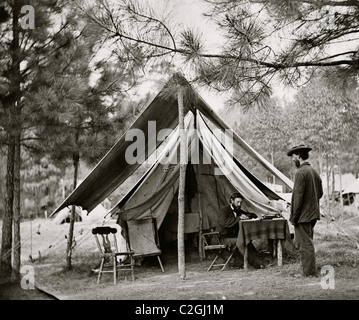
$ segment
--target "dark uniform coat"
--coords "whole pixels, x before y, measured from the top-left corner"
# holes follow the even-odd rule
[[[320,219],[320,212],[319,199],[323,196],[322,182],[320,177],[317,171],[310,166],[309,162],[303,162],[295,174],[293,190],[291,202],[291,210],[290,221],[295,225],[299,223],[309,222]]]
[[[225,205],[227,206],[222,207],[219,212],[217,229],[216,230],[220,233],[221,237],[232,238],[237,238],[239,230],[239,221],[241,220],[240,216],[243,214],[247,216],[249,219],[256,218],[258,217],[253,213],[250,213],[246,212],[241,209],[236,210],[236,218],[232,207],[229,205]]]

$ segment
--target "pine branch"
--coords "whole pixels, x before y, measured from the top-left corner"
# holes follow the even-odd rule
[[[314,6],[318,6],[319,3],[321,6],[342,7],[359,7],[359,5],[358,1],[354,0],[339,1],[321,0],[320,2],[317,0],[292,0],[290,1],[294,3],[305,4],[309,4]],[[249,2],[253,3],[262,4],[266,4],[270,1],[268,0],[249,0]]]

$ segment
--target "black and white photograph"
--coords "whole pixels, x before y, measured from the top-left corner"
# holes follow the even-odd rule
[[[349,0],[1,0],[0,5],[0,300],[116,301],[121,314],[129,318],[231,317],[248,303],[251,310],[277,314],[282,307],[266,304],[261,308],[259,302],[359,300],[359,1]]]

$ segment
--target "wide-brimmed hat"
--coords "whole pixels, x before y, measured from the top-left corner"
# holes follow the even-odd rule
[[[292,148],[292,149],[288,151],[287,156],[291,156],[298,151],[308,151],[308,152],[312,150],[313,149],[304,145],[298,145],[300,146],[296,146]]]

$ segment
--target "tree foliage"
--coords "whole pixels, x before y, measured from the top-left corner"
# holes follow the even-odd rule
[[[301,88],[291,101],[270,99],[267,103],[267,107],[253,107],[244,112],[238,113],[238,109],[233,109],[229,116],[233,119],[241,119],[234,127],[245,140],[270,162],[274,164],[278,169],[289,177],[294,178],[294,168],[286,154],[289,149],[295,145],[304,144],[310,145],[313,149],[310,155],[312,164],[324,175],[339,167],[343,173],[349,172],[358,173],[358,155],[359,139],[358,130],[359,110],[357,106],[358,96],[357,82],[347,81],[346,86],[338,86],[338,82],[319,74]],[[242,162],[263,181],[271,182],[272,177],[260,166],[243,152],[238,151],[237,155]]]
[[[21,170],[22,186],[22,196],[23,214],[28,217],[35,215],[37,216],[43,210],[49,210],[54,209],[55,199],[62,197],[62,191],[59,182],[64,173],[64,169],[55,165],[51,160],[49,156],[45,156],[40,158],[31,156],[30,153],[23,149],[22,156],[22,166]]]
[[[247,1],[235,0],[215,1],[207,0],[212,6],[211,17],[217,21],[227,40],[224,51],[229,56],[226,61],[220,58],[216,64],[217,68],[212,65],[208,73],[213,74],[220,80],[218,84],[222,87],[224,82],[241,93],[236,95],[238,101],[249,102],[254,101],[271,93],[270,88],[279,80],[288,85],[302,84],[309,80],[316,71],[325,69],[332,77],[345,78],[357,75],[359,62],[357,35],[359,31],[359,4],[355,1],[321,1],[299,0],[294,1],[282,0],[255,0]],[[227,68],[222,67],[228,62]],[[233,70],[227,73],[227,69]]]
[[[19,226],[20,219],[20,143],[35,157],[43,157],[44,152],[51,154],[54,160],[62,160],[71,157],[77,167],[80,156],[94,164],[113,143],[116,135],[111,120],[116,119],[120,103],[124,101],[125,93],[133,84],[133,80],[137,69],[126,69],[126,61],[112,60],[108,56],[101,59],[97,55],[101,45],[103,29],[92,29],[88,20],[77,10],[72,1],[51,1],[29,2],[35,12],[35,29],[22,28],[22,1],[7,1],[1,5],[0,88],[0,141],[7,146],[7,169],[6,178],[5,217],[2,247],[2,267],[6,268],[6,278],[11,270],[11,262],[12,224],[14,216]],[[20,240],[16,240],[16,250],[21,247]],[[91,82],[94,73],[98,77]]]
[[[285,111],[277,100],[273,99],[268,102],[267,108],[254,107],[246,111],[242,110],[239,116],[240,121],[233,128],[256,150],[278,169],[291,178],[291,164],[286,155],[287,149],[291,145],[290,138],[290,128]],[[272,183],[276,183],[274,178],[265,168],[261,166],[244,152],[237,150],[236,154],[240,161],[263,182]]]
[[[291,125],[296,135],[296,142],[304,141],[316,147],[319,163],[322,167],[323,157],[327,156],[334,159],[336,164],[340,158],[347,160],[342,162],[342,168],[344,172],[349,172],[356,167],[359,141],[358,129],[359,111],[357,104],[359,94],[356,82],[348,81],[345,86],[338,87],[336,82],[332,82],[330,78],[320,77],[316,77],[309,82],[305,87],[300,90],[296,96],[295,101],[288,109]]]
[[[138,5],[136,1],[120,1],[114,5],[104,1],[99,1],[90,9],[84,9],[95,24],[106,30],[106,39],[115,45],[121,44],[121,50],[134,58],[131,62],[135,64],[139,61],[150,61],[154,58],[171,59],[177,56],[190,65],[192,73],[192,80],[219,90],[234,93],[233,101],[242,105],[263,104],[272,93],[272,87],[281,81],[288,85],[305,84],[317,70],[325,70],[339,78],[356,77],[358,70],[359,56],[357,52],[358,12],[359,5],[356,1],[266,0],[253,0],[249,1],[235,0],[214,1],[206,0],[210,7],[206,15],[212,21],[216,22],[225,41],[220,50],[215,52],[207,50],[204,38],[195,31],[188,29],[179,30],[171,20],[171,16],[160,15],[156,10]],[[130,47],[134,42],[138,45]]]

